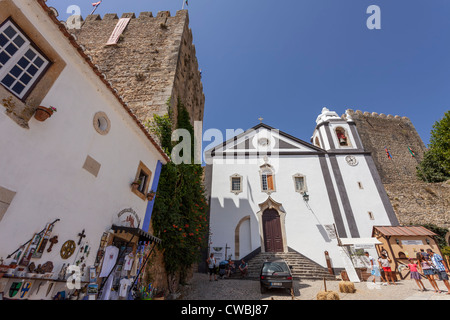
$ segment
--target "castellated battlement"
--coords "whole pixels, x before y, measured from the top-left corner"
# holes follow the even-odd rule
[[[389,183],[401,181],[417,181],[416,170],[417,165],[423,158],[426,148],[423,142],[409,118],[404,116],[395,115],[364,111],[348,109],[342,117],[355,122],[365,150],[370,151],[380,174],[383,183]],[[388,157],[387,150],[391,157]]]
[[[192,31],[189,27],[189,18],[187,10],[180,10],[172,17],[169,11],[160,11],[154,17],[152,12],[130,13],[108,13],[101,17],[97,14],[87,16],[85,20],[78,16],[82,28],[74,28],[77,16],[70,17],[66,23],[66,27],[74,36],[79,44],[83,46],[86,54],[90,56],[96,65],[138,118],[143,123],[152,118],[154,114],[164,115],[169,111],[166,103],[170,98],[175,120],[177,113],[176,106],[179,98],[191,114],[191,121],[203,121],[205,99]],[[131,18],[116,44],[107,45],[108,40],[113,32],[120,18]]]

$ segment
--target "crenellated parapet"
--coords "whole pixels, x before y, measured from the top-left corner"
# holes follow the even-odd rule
[[[388,183],[400,181],[417,181],[416,168],[418,164],[423,158],[426,148],[423,142],[409,118],[405,116],[403,116],[357,110],[347,109],[343,117],[355,122],[365,150],[370,151],[374,160],[383,182]]]
[[[179,10],[173,17],[169,11],[160,11],[155,16],[152,12],[130,13],[108,13],[102,17],[97,14],[87,16],[85,20],[81,17],[72,16],[65,22],[69,32],[73,34],[79,44],[83,46],[85,52],[99,68],[111,84],[123,98],[139,119],[144,123],[156,114],[162,115],[168,112],[167,102],[169,98],[176,117],[177,112],[176,108],[177,100],[181,100],[191,115],[191,122],[203,120],[205,99],[201,80],[201,76],[191,29],[189,27],[189,18],[187,10]],[[121,18],[131,18],[115,44],[107,44],[108,40],[116,27]],[[70,19],[79,19],[78,28],[74,28],[74,22]]]

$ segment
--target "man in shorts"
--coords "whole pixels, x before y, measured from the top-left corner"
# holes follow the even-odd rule
[[[439,278],[439,280],[443,281],[448,290],[447,294],[450,294],[449,276],[448,275],[449,271],[447,267],[443,262],[443,261],[442,257],[438,254],[434,253],[431,249],[427,249],[427,253],[431,256],[431,260],[437,270]]]

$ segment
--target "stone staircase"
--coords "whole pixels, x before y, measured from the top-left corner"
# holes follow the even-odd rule
[[[294,279],[314,279],[321,280],[325,278],[327,280],[336,280],[336,276],[329,273],[327,268],[325,268],[297,252],[290,251],[285,253],[259,253],[248,261],[249,269],[248,278],[259,278],[260,270],[263,262],[267,260],[270,261],[278,259],[284,259],[289,266],[292,267],[291,271]]]

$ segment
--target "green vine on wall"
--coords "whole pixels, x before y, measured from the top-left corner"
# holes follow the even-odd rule
[[[174,279],[178,273],[181,284],[185,281],[186,273],[190,266],[199,261],[200,257],[200,250],[207,245],[208,226],[207,215],[207,204],[202,181],[202,167],[198,164],[176,164],[170,162],[162,167],[152,217],[153,234],[162,240],[160,248],[163,253],[165,268],[169,278]],[[153,121],[146,126],[157,136],[163,148],[169,156],[175,144],[171,141],[172,127],[172,113],[169,107],[169,114],[165,116],[154,115]],[[191,137],[195,137],[188,112],[182,103],[178,100],[177,111],[178,111],[176,128],[189,130]],[[172,289],[170,283],[168,289]]]

